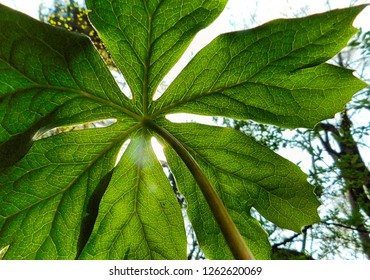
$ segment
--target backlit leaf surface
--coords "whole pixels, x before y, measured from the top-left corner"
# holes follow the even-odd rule
[[[4,6],[0,6],[0,247],[7,248],[4,259],[185,259],[187,242],[181,208],[151,145],[152,136],[163,144],[170,168],[176,179],[177,186],[186,199],[188,214],[206,258],[229,259],[235,256],[215,219],[211,205],[203,195],[203,183],[211,186],[221,200],[241,236],[257,259],[269,259],[270,247],[266,233],[250,213],[252,207],[265,217],[279,226],[298,231],[304,226],[318,221],[317,209],[318,203],[304,173],[295,165],[275,154],[248,136],[230,129],[196,124],[179,124],[168,121],[165,115],[179,112],[247,119],[288,127],[311,127],[321,120],[333,116],[365,84],[352,76],[352,72],[324,63],[340,51],[356,31],[351,24],[364,5],[294,20],[276,20],[254,29],[220,35],[196,55],[158,100],[152,101],[158,85],[180,57],[198,31],[210,24],[222,12],[226,0],[165,1],[87,0],[90,18],[132,91],[131,99],[121,92],[111,74],[88,38],[43,24]],[[96,127],[90,123],[103,121],[108,125]],[[123,145],[129,143],[121,159],[120,152]]]

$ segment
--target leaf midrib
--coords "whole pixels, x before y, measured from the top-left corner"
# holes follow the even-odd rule
[[[184,104],[188,102],[194,101],[215,93],[222,93],[227,90],[249,83],[253,83],[253,79],[267,68],[280,60],[288,58],[291,54],[306,48],[312,45],[315,45],[315,41],[319,40],[329,32],[321,33],[321,34],[309,43],[302,46],[298,48],[293,49],[287,53],[283,56],[269,62],[245,80],[236,83],[230,86],[217,88],[207,92],[202,92],[193,95],[189,98],[181,98],[177,103],[172,102],[168,105],[152,113],[153,119],[165,112]],[[302,66],[292,70],[287,73],[292,73],[299,70],[303,69],[312,68],[325,63],[326,62],[314,65],[308,65],[308,67]],[[221,76],[224,71],[222,71],[214,81],[213,85],[217,82],[219,77]],[[259,84],[266,86],[270,86],[279,87],[274,85],[266,85],[266,82],[262,83],[254,83]],[[229,66],[233,59],[229,59],[231,60],[225,65],[224,70]],[[236,57],[246,50],[245,48],[236,55],[234,55],[234,59]],[[262,37],[252,44],[253,45],[266,37]],[[188,94],[188,90],[182,95],[185,96]],[[160,98],[156,103],[160,106]],[[162,95],[164,96],[166,92]],[[209,88],[212,89],[212,86]],[[222,34],[221,36],[226,34]],[[250,47],[251,45],[247,46]]]
[[[94,164],[113,148],[118,142],[122,141],[133,132],[137,130],[137,129],[142,125],[138,124],[125,132],[118,137],[92,160],[89,163],[83,171],[64,188],[61,189],[55,193],[51,195],[41,199],[38,201],[24,208],[23,208],[16,212],[8,216],[4,217],[4,221],[5,221],[19,214],[20,212],[25,211],[35,206],[44,201],[46,201],[62,193],[63,194],[64,193],[74,185],[86,172],[90,170]]]
[[[83,90],[63,87],[60,87],[52,85],[42,85],[38,84],[36,85],[30,86],[11,91],[4,95],[0,97],[0,100],[9,96],[19,93],[26,92],[30,90],[55,90],[61,92],[68,93],[72,93],[76,94],[81,95],[97,102],[105,105],[112,108],[116,109],[137,120],[139,121],[143,120],[141,116],[133,112],[118,104],[106,99],[102,98]]]
[[[178,138],[176,137],[179,142],[189,151],[191,151],[190,155],[191,154],[192,154],[199,158],[211,168],[215,173],[220,172],[228,176],[232,176],[242,181],[246,181],[252,184],[253,184],[257,185],[260,190],[263,190],[271,195],[281,199],[281,198],[267,189],[262,185],[258,182],[265,180],[265,179],[273,176],[273,175],[265,177],[262,179],[256,181],[252,181],[248,179],[234,173],[231,173],[224,169],[218,166],[213,165],[208,159],[195,150],[191,148],[186,144]],[[239,153],[232,151],[228,150],[226,151],[231,152],[237,154]],[[222,188],[217,190],[222,192],[220,193],[223,193]],[[222,150],[222,148],[217,148],[217,150]],[[202,148],[205,149],[207,148]],[[214,150],[216,149],[211,149]]]
[[[268,176],[256,181],[252,181],[248,179],[234,173],[230,173],[223,168],[214,165],[205,157],[195,150],[190,148],[185,144],[177,138],[180,143],[188,150],[192,151],[195,156],[199,158],[211,168],[215,176],[218,177],[221,172],[227,176],[231,176],[236,178],[241,181],[246,181],[257,186],[258,188],[258,192],[266,192],[270,196],[274,197],[282,201],[282,198],[272,192],[264,187],[260,182],[268,178],[274,176],[272,175]],[[217,181],[217,191],[221,197],[225,197],[224,190],[222,186],[220,186],[219,180],[215,180]],[[291,204],[290,200],[285,201],[296,211],[301,211],[301,213],[305,215],[305,213],[298,208]],[[237,208],[232,207],[232,205],[227,205],[228,209],[232,210],[237,211]],[[281,212],[280,214],[288,219],[292,218],[284,214],[284,216]],[[254,202],[251,203],[253,204],[247,207],[255,206]],[[226,150],[233,153],[238,154],[237,152]],[[217,148],[217,150],[222,150],[222,148]],[[254,201],[257,198],[253,198]],[[258,197],[258,194],[255,195]],[[202,148],[205,149],[207,148]]]
[[[143,113],[144,117],[147,117],[148,113],[149,105],[149,74],[151,62],[152,48],[152,17],[148,9],[147,5],[145,1],[143,1],[143,4],[148,16],[147,39],[147,55],[145,61],[144,67],[143,88],[143,93],[142,91],[143,97],[142,101]]]
[[[143,120],[141,116],[111,101],[97,96],[93,94],[83,90],[70,87],[63,87],[52,85],[40,84],[29,77],[24,73],[20,70],[12,65],[6,58],[0,57],[0,61],[7,65],[9,68],[18,73],[33,85],[32,86],[28,85],[27,87],[11,91],[0,97],[0,100],[5,97],[19,92],[26,91],[29,89],[54,89],[60,91],[76,93],[84,96],[104,104],[110,107],[117,109],[122,112],[134,118],[139,121]],[[40,40],[36,37],[35,39],[40,43],[48,48],[52,52],[56,53],[65,63],[67,65],[66,57],[44,41]],[[71,72],[71,68],[67,67],[66,71],[74,82],[80,89],[79,84],[76,80],[75,76]],[[100,80],[97,77],[97,81],[101,84]],[[118,93],[121,93],[120,89]],[[85,38],[82,34],[81,36]],[[107,66],[104,64],[105,68]],[[114,80],[112,75],[112,79]],[[13,86],[10,87],[14,88]]]

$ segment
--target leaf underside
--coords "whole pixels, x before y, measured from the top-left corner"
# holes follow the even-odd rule
[[[151,145],[151,137],[156,137],[164,147],[166,157],[179,189],[187,200],[187,211],[202,249],[208,258],[231,259],[233,255],[202,192],[199,182],[188,169],[186,158],[191,158],[201,172],[201,179],[210,183],[220,198],[240,233],[256,258],[269,259],[270,247],[266,233],[250,213],[252,207],[269,220],[282,227],[298,231],[304,226],[318,221],[317,208],[319,204],[305,175],[298,167],[259,144],[252,138],[231,129],[195,124],[172,123],[165,118],[167,114],[180,112],[254,120],[286,127],[310,127],[341,110],[354,93],[366,86],[349,71],[324,63],[343,48],[356,31],[351,24],[364,5],[298,19],[276,20],[254,29],[220,35],[194,57],[159,99],[152,101],[157,87],[185,50],[197,32],[210,24],[223,11],[226,1],[169,1],[87,0],[91,20],[131,89],[132,98],[127,98],[120,90],[108,69],[87,37],[43,24],[0,4],[0,196],[0,250],[6,247],[5,259],[185,259],[187,242],[181,208]],[[98,128],[87,124],[112,119],[110,125]],[[122,146],[129,141],[129,145],[116,166],[117,157]],[[182,153],[170,141],[177,141]]]

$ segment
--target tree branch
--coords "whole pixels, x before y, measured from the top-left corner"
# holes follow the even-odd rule
[[[340,156],[340,153],[337,152],[333,149],[332,148],[329,142],[327,134],[327,131],[325,131],[326,137],[325,141],[321,136],[320,134],[318,135],[319,139],[324,147],[325,149],[334,160],[337,161]]]
[[[281,242],[277,243],[272,245],[272,247],[276,248],[280,246],[284,245],[291,242],[296,238],[301,235],[301,233],[297,233],[292,236],[288,238],[287,238]]]
[[[369,231],[365,229],[361,229],[347,225],[331,222],[323,222],[321,223],[329,226],[335,226],[344,228],[356,231],[359,231],[365,233],[369,233],[370,235],[370,231]]]

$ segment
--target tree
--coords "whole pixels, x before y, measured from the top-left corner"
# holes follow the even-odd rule
[[[337,119],[320,123],[313,131],[305,133],[305,144],[300,146],[307,150],[312,157],[313,161],[312,181],[316,180],[327,189],[335,190],[335,194],[331,191],[325,191],[334,197],[342,196],[343,200],[337,209],[333,209],[324,216],[322,222],[327,227],[328,237],[334,238],[326,251],[334,251],[333,246],[348,248],[353,252],[360,251],[365,257],[370,258],[369,246],[370,242],[369,233],[370,234],[369,214],[370,200],[367,192],[369,179],[369,170],[361,155],[359,146],[368,133],[370,126],[354,126],[351,117],[355,119],[357,114],[368,108],[369,90],[367,89],[358,93],[339,115]],[[346,49],[337,56],[335,60],[336,64],[342,67],[355,67],[359,70],[359,74],[365,79],[365,71],[368,60],[368,53],[366,41],[367,35],[360,31]],[[354,53],[362,50],[361,60],[363,63],[360,68],[357,61],[359,56]],[[320,167],[320,162],[327,162],[328,169]],[[333,158],[330,164],[324,153]],[[328,181],[330,175],[333,179]],[[316,138],[321,145],[317,144]]]
[[[70,31],[72,31],[87,35],[91,40],[110,69],[117,70],[115,66],[111,56],[88,19],[88,10],[84,6],[73,0],[66,1],[60,0],[54,0],[53,8],[47,8],[48,12],[46,14],[43,8],[46,6],[41,5],[39,13],[39,17],[41,21],[46,22],[54,26],[64,28]]]
[[[40,23],[3,6],[0,10],[0,24],[5,32],[1,36],[1,88],[0,205],[0,247],[9,246],[4,258],[124,259],[128,258],[147,259],[186,258],[186,240],[181,209],[160,163],[153,152],[150,140],[155,136],[165,148],[166,158],[179,190],[186,197],[188,213],[203,252],[210,258],[269,258],[271,248],[266,235],[257,221],[249,214],[252,206],[268,219],[279,225],[296,231],[317,221],[317,201],[306,178],[299,168],[246,135],[231,129],[194,124],[176,124],[165,119],[166,114],[181,112],[197,113],[260,121],[287,127],[311,126],[337,112],[354,93],[365,87],[364,83],[353,77],[350,71],[324,63],[343,47],[356,30],[350,24],[364,6],[330,12],[301,19],[277,20],[251,30],[220,35],[193,58],[160,98],[154,101],[152,97],[164,76],[178,59],[196,33],[215,19],[225,6],[225,1],[193,1],[189,4],[165,1],[160,5],[152,2],[112,1],[105,7],[107,1],[91,0],[86,2],[91,11],[89,17],[130,87],[132,99],[123,95],[103,62],[87,37]],[[64,131],[50,135],[49,130],[110,119],[110,126]],[[121,158],[119,152],[124,143],[127,147]],[[317,103],[326,110],[316,111]]]

